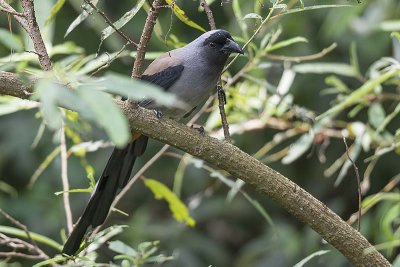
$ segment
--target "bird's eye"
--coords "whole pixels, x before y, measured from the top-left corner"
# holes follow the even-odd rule
[[[213,42],[210,42],[209,45],[210,47],[215,48],[216,46],[217,45]]]

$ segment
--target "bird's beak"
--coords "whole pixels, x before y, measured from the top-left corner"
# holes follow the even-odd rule
[[[229,39],[227,39],[225,44],[222,48],[222,52],[223,51],[226,53],[237,53],[244,54],[244,53],[240,46],[235,42]]]

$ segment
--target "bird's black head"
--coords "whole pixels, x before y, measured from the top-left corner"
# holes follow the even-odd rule
[[[211,56],[225,55],[229,55],[231,53],[238,53],[243,54],[243,51],[237,43],[233,39],[229,32],[222,30],[215,30],[204,34],[205,38],[202,44],[206,51],[210,53]]]

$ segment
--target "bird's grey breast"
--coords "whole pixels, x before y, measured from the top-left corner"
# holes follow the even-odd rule
[[[168,91],[178,96],[180,100],[186,103],[188,109],[182,110],[176,110],[173,112],[178,114],[168,114],[172,117],[177,117],[185,115],[189,111],[200,104],[211,94],[211,90],[215,88],[223,66],[212,66],[203,60],[196,58],[195,60],[183,62],[184,69],[179,79],[171,87]],[[169,113],[171,113],[171,109]]]

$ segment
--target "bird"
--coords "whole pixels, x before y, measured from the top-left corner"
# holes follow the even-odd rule
[[[159,86],[164,90],[177,96],[186,105],[172,106],[161,106],[151,99],[146,99],[138,102],[139,106],[156,111],[156,114],[162,114],[162,117],[167,117],[178,121],[189,116],[211,93],[211,91],[215,88],[230,54],[235,53],[243,54],[243,50],[234,40],[229,32],[218,28],[204,33],[194,40],[183,47],[172,50],[161,55],[152,62],[143,73],[141,80]],[[91,227],[92,229],[104,223],[116,195],[129,181],[135,160],[144,153],[148,142],[148,137],[133,131],[130,143],[123,148],[114,148],[108,161],[91,195],[83,213],[68,238],[63,247],[62,253],[68,255],[75,255],[79,249],[87,231]]]

